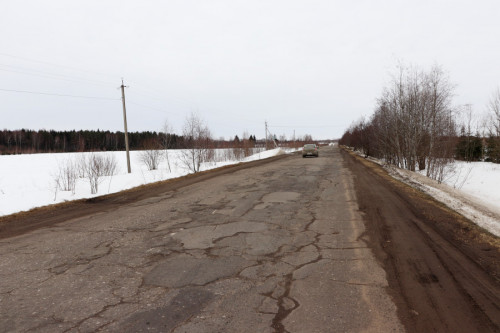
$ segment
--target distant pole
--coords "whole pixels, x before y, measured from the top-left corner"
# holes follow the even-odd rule
[[[268,142],[267,138],[268,134],[267,121],[265,121],[265,150],[269,149],[268,148]]]
[[[127,127],[126,109],[124,87],[123,80],[122,78],[121,90],[122,96],[123,114],[124,122],[125,142],[126,147],[127,165],[128,173],[131,173],[130,157],[129,150],[128,132]]]

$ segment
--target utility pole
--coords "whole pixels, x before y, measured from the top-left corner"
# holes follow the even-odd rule
[[[123,83],[123,78],[122,80],[121,89],[122,97],[123,113],[124,123],[125,143],[126,148],[127,164],[128,173],[131,173],[130,157],[129,150],[128,132],[127,127],[126,111],[125,96],[124,89],[125,87]]]
[[[268,148],[267,135],[268,137],[267,121],[265,121],[265,150],[269,149]]]

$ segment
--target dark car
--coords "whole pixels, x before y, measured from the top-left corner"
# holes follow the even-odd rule
[[[304,159],[307,156],[313,156],[317,157],[319,156],[318,147],[314,144],[305,144],[302,150],[302,155]]]

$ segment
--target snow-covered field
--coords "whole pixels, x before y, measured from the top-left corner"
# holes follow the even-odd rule
[[[28,154],[24,155],[0,155],[0,216],[28,210],[33,208],[71,200],[93,197],[121,191],[149,183],[178,177],[188,174],[189,170],[181,163],[180,156],[182,152],[178,150],[169,150],[170,172],[165,159],[160,163],[158,170],[150,171],[141,160],[139,151],[131,151],[131,174],[127,173],[125,152],[107,152],[94,154],[111,154],[115,157],[118,167],[117,173],[113,176],[103,177],[99,185],[97,194],[91,194],[89,180],[82,178],[77,180],[74,193],[70,191],[62,191],[57,188],[55,181],[60,166],[69,161],[74,161],[83,155],[88,155],[89,153]],[[271,150],[262,151],[238,161],[234,159],[227,160],[224,150],[216,150],[218,162],[206,163],[201,166],[201,171],[238,163],[267,158],[290,151],[279,148]]]
[[[487,162],[473,162],[469,163],[456,161],[447,167],[445,174],[447,174],[442,184],[438,184],[438,182],[424,176],[425,172],[411,172],[403,169],[389,168],[390,174],[399,179],[427,193],[490,232],[496,236],[500,236],[500,165]]]

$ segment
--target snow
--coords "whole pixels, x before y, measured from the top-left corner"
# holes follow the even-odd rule
[[[444,183],[454,188],[459,189],[473,196],[489,205],[496,206],[500,206],[500,165],[488,162],[473,162],[469,163],[460,161],[457,161],[446,168],[448,176],[444,178]]]
[[[456,161],[448,166],[445,173],[446,176],[442,184],[425,176],[425,171],[415,172],[392,167],[388,167],[389,173],[394,177],[404,182],[425,192],[496,236],[500,236],[500,165],[487,162],[473,162],[469,163]]]
[[[77,180],[74,194],[70,191],[62,191],[55,186],[55,179],[60,166],[69,161],[74,161],[89,153],[28,154],[24,155],[0,155],[0,216],[6,215],[56,203],[67,201],[93,197],[117,192],[150,183],[183,176],[189,173],[188,169],[182,165],[180,158],[182,152],[178,150],[169,150],[170,172],[165,159],[160,163],[158,170],[149,170],[140,160],[140,151],[130,151],[132,174],[127,174],[126,155],[124,151],[116,152],[99,152],[94,154],[107,155],[114,155],[118,165],[117,175],[106,177],[102,177],[102,181],[99,185],[98,194],[91,194],[89,183],[87,179],[81,178]],[[207,170],[241,162],[247,162],[266,158],[294,151],[286,148],[278,148],[271,150],[258,152],[239,161],[235,159],[228,159],[227,150],[216,150],[216,162],[202,164],[201,171]]]

